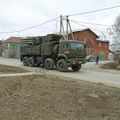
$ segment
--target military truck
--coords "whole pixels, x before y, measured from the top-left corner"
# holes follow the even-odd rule
[[[76,40],[64,40],[62,35],[56,34],[49,34],[45,36],[32,37],[22,38],[21,43],[21,54],[20,58],[23,63],[24,66],[32,66],[30,67],[37,66],[43,66],[47,69],[51,70],[56,68],[58,70],[62,72],[67,71],[69,67],[71,67],[73,71],[79,71],[81,67],[81,64],[85,63],[85,59],[84,59],[86,55],[86,51],[83,43]]]

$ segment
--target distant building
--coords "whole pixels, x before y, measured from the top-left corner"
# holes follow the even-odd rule
[[[21,38],[19,37],[11,37],[7,39],[6,39],[3,44],[3,51],[2,56],[7,57],[15,58],[19,58],[20,56],[20,44]]]
[[[2,56],[3,47],[3,43],[2,45],[3,41],[1,40],[0,40],[0,56]]]
[[[85,29],[73,31],[73,33],[75,40],[81,41],[86,45],[86,49],[87,55],[92,55],[96,56],[99,55],[101,61],[102,60],[108,60],[109,48],[109,41],[105,41],[99,40],[99,36],[92,31],[92,30],[88,28],[86,29]],[[71,34],[68,35],[70,40],[71,38],[72,40]]]

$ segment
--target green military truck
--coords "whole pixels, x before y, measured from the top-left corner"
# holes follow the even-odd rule
[[[73,71],[79,71],[81,67],[81,64],[85,63],[84,59],[86,55],[86,51],[83,43],[75,40],[63,40],[63,36],[62,35],[54,34],[49,34],[45,36],[34,37],[30,37],[24,38],[21,40],[21,54],[20,58],[23,63],[24,66],[30,66],[32,67],[37,65],[38,66],[43,66],[47,69],[51,70],[56,68],[58,70],[62,72],[67,71],[69,66],[70,67],[71,67]]]

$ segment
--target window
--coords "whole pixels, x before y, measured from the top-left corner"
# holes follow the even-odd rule
[[[71,49],[84,49],[84,44],[76,42],[71,42],[70,45]]]
[[[10,43],[7,44],[8,48],[9,50],[10,48]]]
[[[93,40],[91,40],[91,44],[93,44]]]
[[[65,43],[64,46],[64,48],[69,48],[69,47],[68,43]]]
[[[107,44],[105,44],[105,48],[107,48]]]
[[[84,44],[86,44],[87,40],[85,36],[84,39]]]
[[[101,43],[99,43],[99,47],[101,47]]]

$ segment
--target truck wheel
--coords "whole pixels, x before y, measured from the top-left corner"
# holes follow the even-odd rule
[[[53,70],[54,68],[54,62],[52,58],[47,58],[44,63],[44,67],[49,70]]]
[[[66,61],[64,59],[60,59],[59,61],[58,59],[57,65],[57,69],[62,72],[64,72],[68,70],[68,67]]]
[[[35,66],[34,58],[33,57],[29,57],[28,60],[28,65],[31,67]]]
[[[72,65],[71,67],[73,71],[79,71],[81,68],[81,64],[77,65]]]
[[[23,64],[24,66],[28,66],[28,57],[24,57],[23,60]]]

